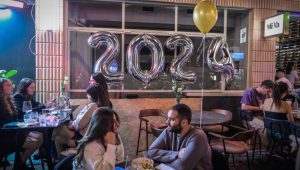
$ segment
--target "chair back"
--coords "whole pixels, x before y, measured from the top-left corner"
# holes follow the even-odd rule
[[[152,126],[151,127],[151,131],[153,135],[153,136],[157,137],[163,132],[165,128],[162,129],[156,128]]]
[[[236,141],[246,141],[250,140],[255,132],[255,130],[247,130],[245,131],[241,131],[237,133],[234,135],[229,139],[227,140]]]
[[[285,143],[290,141],[289,139],[289,135],[292,134],[292,126],[290,122],[286,120],[282,120],[274,119],[266,117],[264,117],[264,126],[267,130],[267,133],[271,136],[272,140],[277,141],[281,141],[279,142]]]
[[[265,117],[277,120],[289,120],[287,118],[287,114],[285,113],[273,112],[264,110],[263,113],[264,111],[264,117]]]
[[[140,110],[139,117],[139,118],[143,117],[154,116],[164,116],[162,110],[158,109],[142,109],[144,110]]]
[[[232,120],[232,112],[227,110],[217,109],[211,109],[210,111],[215,112],[226,116],[230,119],[228,120]]]
[[[275,139],[282,138],[282,137],[287,138],[290,133],[291,135],[291,125],[289,121],[288,123],[287,114],[285,113],[281,113],[268,111],[264,111],[264,126],[271,135],[271,137]]]

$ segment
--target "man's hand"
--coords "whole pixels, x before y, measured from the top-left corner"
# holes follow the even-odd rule
[[[178,154],[178,158],[182,158],[184,154],[185,148],[184,148],[180,149],[180,150]]]

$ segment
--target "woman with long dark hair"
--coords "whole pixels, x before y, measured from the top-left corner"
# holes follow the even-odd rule
[[[98,84],[102,86],[107,96],[109,97],[108,88],[107,82],[105,77],[104,77],[102,73],[98,72],[94,73],[93,73],[90,78],[89,84],[91,85]],[[111,101],[109,101],[111,109],[113,107]]]
[[[281,114],[286,114],[289,121],[293,121],[292,110],[291,105],[284,101],[283,100],[288,93],[288,90],[289,88],[287,84],[283,82],[279,82],[274,85],[272,93],[272,97],[265,100],[263,105],[263,109],[267,111],[275,112]]]
[[[8,79],[2,78],[0,78],[0,129],[4,124],[17,121],[18,113],[11,96],[13,92],[13,86],[12,82]],[[18,134],[20,135],[19,140],[23,140],[24,142],[22,146],[24,150],[21,155],[21,167],[18,168],[25,169],[29,169],[26,165],[26,161],[33,152],[40,147],[43,141],[42,139],[42,135],[40,133],[36,132],[31,132],[28,134]],[[3,138],[0,140],[1,152],[10,153],[11,153],[15,150],[14,145],[16,138],[16,134],[1,132],[0,133]]]
[[[118,134],[118,130],[120,125],[118,115],[112,110],[108,108],[99,108],[94,112],[88,129],[86,133],[83,138],[79,142],[77,155],[75,158],[75,166],[78,168],[82,168],[88,170],[114,170],[116,164],[122,162],[124,159],[124,150],[122,142],[120,137]]]
[[[109,102],[108,97],[105,92],[105,91],[101,85],[98,84],[92,85],[87,89],[87,97],[89,101],[89,102],[79,113],[74,121],[70,121],[68,125],[66,125],[60,126],[54,129],[53,133],[52,138],[55,142],[58,157],[62,156],[60,154],[63,150],[64,149],[64,145],[68,145],[68,147],[76,147],[77,143],[76,145],[77,140],[81,139],[82,137],[85,133],[87,129],[92,116],[92,114],[97,108],[102,107],[109,107]]]
[[[35,92],[35,81],[29,78],[23,78],[19,83],[17,90],[13,97],[17,108],[19,113],[20,113],[19,116],[23,117],[24,113],[22,107],[23,109],[23,102],[26,101],[30,101],[32,106],[32,111],[35,111],[42,112],[42,109],[45,109],[45,105],[34,100],[33,96]]]

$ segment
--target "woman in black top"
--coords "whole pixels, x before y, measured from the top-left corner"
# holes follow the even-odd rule
[[[18,113],[16,108],[11,97],[11,96],[13,92],[13,87],[12,83],[9,79],[1,78],[0,79],[0,125],[2,128],[4,124],[17,121]],[[24,140],[21,142],[23,143],[22,147],[24,150],[21,155],[21,162],[22,164],[20,168],[25,169],[29,169],[26,165],[26,161],[33,152],[41,146],[43,139],[42,141],[42,136],[40,133],[36,132],[31,132],[28,134],[23,134],[23,137],[19,137],[20,140]],[[1,152],[3,152],[5,156],[6,155],[13,152],[15,148],[14,144],[16,139],[16,134],[12,133],[4,132],[0,132],[1,136],[6,138],[2,138],[0,141]],[[10,145],[7,144],[10,143]]]
[[[19,83],[18,88],[16,92],[13,97],[17,108],[19,113],[19,118],[21,118],[21,120],[24,114],[24,113],[22,110],[24,101],[31,101],[32,107],[32,111],[42,112],[42,109],[45,109],[45,105],[42,104],[38,102],[33,99],[33,95],[35,91],[35,84],[33,80],[28,78],[23,78]]]

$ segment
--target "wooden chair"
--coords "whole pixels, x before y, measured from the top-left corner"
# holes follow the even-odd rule
[[[223,125],[219,125],[203,126],[202,128],[205,132],[209,132],[220,133],[228,132],[229,129],[226,126],[227,124],[228,126],[230,122],[225,122],[227,123],[221,124]],[[232,112],[228,111],[229,110],[215,109],[211,109],[213,110],[209,110],[213,112],[219,113],[228,117],[231,122],[232,118]]]
[[[241,120],[242,120],[244,127],[249,130],[252,129],[250,130],[255,130],[254,139],[252,145],[253,145],[252,160],[252,164],[254,164],[255,151],[256,147],[257,144],[259,145],[259,151],[261,156],[262,152],[262,141],[261,137],[259,133],[259,129],[256,129],[250,126],[248,122],[249,121],[251,121],[253,117],[253,112],[248,110],[241,110],[239,107],[238,109],[239,115]],[[257,142],[257,138],[259,142],[257,143]]]
[[[153,136],[157,137],[163,132],[165,128],[159,128],[153,127],[151,124],[150,128],[151,126],[151,131]]]
[[[166,117],[160,109],[143,109],[145,110],[140,110],[139,116],[140,122],[139,129],[138,140],[136,154],[137,156],[138,152],[144,151],[146,150],[139,150],[140,140],[141,132],[144,131],[145,131],[146,139],[146,149],[148,152],[148,135],[151,134],[152,134],[151,127],[152,126],[155,128],[161,129],[167,127],[166,122]],[[159,117],[163,120],[160,122],[151,122],[150,117]],[[143,125],[144,123],[144,127]]]
[[[248,168],[251,169],[251,167],[249,159],[248,152],[250,149],[249,142],[255,132],[254,130],[249,130],[235,126],[231,125],[229,128],[230,130],[234,130],[238,131],[234,135],[229,137],[219,134],[211,132],[208,132],[208,135],[212,136],[219,139],[220,140],[213,140],[210,144],[212,148],[219,151],[224,153],[227,160],[228,160],[230,154],[234,155],[235,154],[241,154],[245,153],[247,157]]]
[[[269,145],[270,145],[272,141],[273,141],[270,152],[272,156],[275,146],[281,145],[280,146],[280,155],[284,157],[289,156],[291,156],[288,154],[287,156],[284,152],[284,146],[286,146],[290,147],[291,140],[289,137],[289,135],[293,134],[293,128],[291,123],[287,120],[287,116],[285,113],[281,113],[266,111],[264,111],[264,127],[266,128],[267,132],[267,133],[271,138]]]

